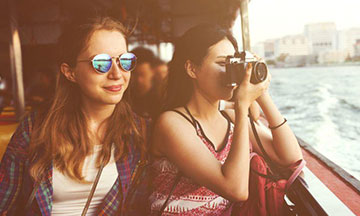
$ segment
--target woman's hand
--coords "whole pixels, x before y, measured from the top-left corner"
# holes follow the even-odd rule
[[[263,82],[267,81],[269,83],[266,89],[263,94],[259,96],[256,100],[260,105],[265,99],[266,98],[270,97],[270,95],[268,91],[270,85],[271,79],[271,75],[268,71],[268,74],[266,80]]]
[[[251,73],[252,69],[252,65],[248,63],[246,70],[243,80],[241,83],[234,92],[235,106],[235,110],[238,109],[248,109],[251,104],[258,98],[266,92],[269,86],[270,82],[271,76],[268,74],[267,78],[262,82],[261,83],[255,84],[250,83]]]
[[[261,103],[265,97],[270,97],[270,96],[268,92],[269,84],[268,86],[264,93],[255,100],[259,103]],[[261,57],[254,53],[252,53],[258,62],[259,61],[265,62]],[[267,80],[270,84],[271,79],[271,75],[269,71],[268,72],[267,76]]]

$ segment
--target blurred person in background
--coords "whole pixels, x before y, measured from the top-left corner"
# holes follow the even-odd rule
[[[168,77],[168,67],[167,63],[163,61],[159,58],[155,58],[155,59],[152,64],[153,70],[154,70],[153,87],[151,91],[152,99],[153,97],[154,104],[157,104],[153,111],[152,116],[155,119],[159,116],[162,110],[161,109],[164,105],[165,96],[166,92]]]
[[[152,65],[154,72],[154,84],[158,84],[160,85],[167,80],[168,72],[168,67],[167,63],[162,60],[159,58],[155,58],[152,64]]]
[[[36,74],[35,78],[30,85],[26,88],[25,92],[26,104],[30,106],[35,110],[41,106],[45,101],[47,102],[51,101],[52,97],[54,96],[55,86],[55,77],[52,70],[48,67],[44,66],[46,67],[42,67],[36,72],[32,74]]]
[[[156,119],[162,110],[164,102],[165,94],[167,85],[168,67],[167,63],[163,61],[158,57],[155,56],[153,52],[149,49],[142,47],[137,47],[131,51],[137,56],[137,65],[133,72],[133,76],[130,85],[130,91],[132,106],[133,110],[138,114],[142,116],[147,118]]]
[[[139,115],[147,118],[151,118],[154,112],[155,106],[159,106],[153,102],[154,96],[152,92],[153,87],[154,71],[152,64],[155,58],[154,53],[149,49],[142,47],[137,47],[130,52],[134,53],[137,57],[137,64],[132,74],[132,78],[130,84],[130,89],[131,101],[132,109]]]

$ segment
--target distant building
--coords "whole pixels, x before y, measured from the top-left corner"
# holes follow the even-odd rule
[[[340,63],[344,62],[348,55],[349,54],[345,51],[335,50],[331,50],[333,51],[327,51],[323,52],[318,55],[318,63],[322,64],[333,63]]]
[[[274,43],[275,41],[274,40],[271,40],[264,42],[264,56],[267,58],[273,58],[275,55],[275,43]]]
[[[311,45],[306,37],[302,35],[294,35],[292,36],[287,36],[282,38],[275,41],[274,46],[274,55],[277,57],[281,55],[282,54],[286,54],[290,56],[303,56],[310,55],[311,53]]]
[[[354,46],[354,56],[359,57],[360,57],[360,39],[356,40],[356,42]]]
[[[335,23],[329,22],[325,22],[327,23],[321,23],[309,24],[305,25],[304,30],[304,34],[310,43],[312,48],[312,53],[315,54],[319,54],[323,52],[332,51],[336,50],[337,48],[337,32]]]
[[[351,57],[355,56],[356,54],[355,45],[357,42],[357,40],[360,40],[360,28],[351,28],[351,29],[340,31],[339,30],[338,37],[338,50],[340,50],[344,51]]]
[[[334,22],[326,22],[324,23],[305,24],[303,34],[286,36],[278,39],[274,39],[259,43],[253,47],[253,51],[264,57],[267,60],[274,60],[278,63],[280,62],[286,66],[299,66],[315,64],[341,63],[347,60],[346,59],[355,57],[360,58],[360,28],[354,28],[338,31]]]
[[[252,52],[256,53],[259,56],[263,58],[265,57],[265,53],[264,42],[260,42],[256,44],[252,47]]]
[[[271,59],[275,58],[275,40],[266,40],[268,41],[257,43],[257,44],[253,46],[252,50],[258,55],[263,57],[266,59]]]

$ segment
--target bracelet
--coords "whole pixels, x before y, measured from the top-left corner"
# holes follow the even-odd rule
[[[288,119],[284,118],[284,121],[280,124],[276,126],[272,127],[269,126],[269,129],[273,130],[279,128],[280,127],[288,121],[286,120]]]

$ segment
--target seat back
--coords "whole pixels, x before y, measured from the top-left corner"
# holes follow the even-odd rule
[[[1,125],[0,123],[0,162],[1,160],[3,155],[6,150],[8,144],[11,138],[11,137],[15,131],[18,125],[18,123],[10,123],[12,124]]]

